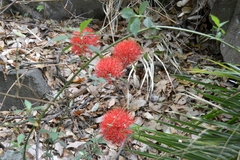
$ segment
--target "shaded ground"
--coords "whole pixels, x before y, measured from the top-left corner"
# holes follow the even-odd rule
[[[165,132],[183,134],[178,131],[173,129],[156,123],[153,119],[157,120],[168,121],[161,115],[177,116],[172,111],[180,112],[189,115],[196,116],[205,114],[203,111],[192,108],[192,104],[201,103],[191,99],[185,94],[186,91],[194,93],[193,88],[205,89],[200,86],[195,86],[184,81],[179,81],[171,74],[183,74],[187,73],[188,69],[195,67],[204,67],[211,70],[213,66],[206,58],[217,60],[221,59],[217,43],[199,36],[177,31],[167,30],[163,30],[157,33],[155,37],[150,37],[148,33],[144,33],[135,38],[143,48],[146,59],[142,57],[136,64],[136,71],[130,65],[122,81],[117,79],[114,84],[101,83],[94,78],[94,67],[99,59],[94,60],[87,68],[80,72],[79,76],[68,86],[54,104],[50,108],[36,130],[42,130],[44,129],[53,133],[57,131],[64,134],[54,135],[59,138],[57,142],[53,144],[48,140],[50,134],[36,132],[34,131],[28,144],[32,148],[28,149],[27,155],[29,159],[35,159],[36,153],[35,148],[38,148],[38,156],[41,160],[47,153],[53,155],[54,159],[72,159],[77,156],[81,155],[80,151],[87,156],[93,156],[88,159],[112,159],[116,156],[119,149],[118,147],[96,141],[100,136],[98,126],[102,116],[106,111],[115,107],[127,108],[136,118],[136,123],[147,127]],[[27,51],[24,53],[9,53],[4,55],[8,60],[8,64],[4,63],[7,69],[13,69],[18,65],[24,68],[40,68],[52,90],[46,99],[50,101],[78,69],[82,67],[84,63],[88,61],[89,57],[85,58],[80,57],[71,53],[69,49],[62,53],[62,49],[69,45],[69,39],[56,42],[50,40],[61,35],[67,35],[71,36],[72,31],[68,28],[78,28],[80,20],[68,20],[60,23],[50,20],[33,22],[33,20],[25,17],[18,16],[14,18],[8,15],[4,15],[1,25],[0,31],[1,35],[0,47],[3,52],[12,48],[20,47]],[[4,111],[0,112],[0,119],[2,123],[0,127],[0,135],[1,147],[6,151],[19,134],[28,134],[34,124],[29,121],[30,116],[38,117],[43,110],[27,112],[26,110],[21,112],[11,111]],[[182,12],[176,5],[168,6],[169,11],[168,16],[157,14],[159,12],[151,12],[151,16],[157,24],[183,27],[192,29],[206,33],[210,33],[208,17],[209,11],[207,7],[201,8],[191,15]],[[127,22],[124,20],[119,20],[118,25],[113,34],[109,25],[102,25],[102,22],[95,20],[91,23],[90,27],[97,31],[100,31],[101,41],[100,50],[127,34],[126,29]],[[127,143],[128,148],[136,149],[149,150],[149,152],[157,152],[137,142],[132,141]],[[217,78],[213,76],[203,77],[205,81],[224,86],[226,85],[226,80]],[[142,158],[130,153],[123,151],[120,157],[122,159],[142,159]],[[14,60],[16,55],[22,58],[17,62]],[[201,15],[197,20],[192,18],[196,15]],[[46,108],[47,104],[43,104],[42,109]],[[16,147],[21,150],[22,144]],[[98,156],[98,151],[104,152]],[[111,53],[111,49],[107,52]]]

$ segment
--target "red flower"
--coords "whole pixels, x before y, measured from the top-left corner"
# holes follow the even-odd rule
[[[95,73],[97,77],[100,77],[110,80],[110,78],[120,78],[123,74],[123,70],[124,68],[120,60],[116,58],[112,57],[106,57],[102,59],[101,59],[96,66],[96,68]]]
[[[100,124],[100,133],[103,134],[104,139],[107,141],[111,142],[112,144],[121,145],[129,135],[133,132],[129,127],[129,126],[135,122],[134,118],[130,116],[130,114],[124,110],[119,108],[118,108],[107,112],[104,116],[102,121]]]
[[[90,49],[87,47],[90,45],[97,46],[98,44],[99,37],[93,33],[94,31],[90,28],[86,28],[80,33],[76,31],[73,32],[73,36],[70,41],[70,42],[72,45],[72,52],[73,52],[79,55],[81,54],[92,53]]]
[[[133,40],[132,40],[128,39],[130,40],[125,40],[119,43],[114,47],[113,52],[113,56],[119,58],[122,62],[124,65],[125,66],[129,65],[131,63],[139,58],[141,52],[141,48],[137,42]]]

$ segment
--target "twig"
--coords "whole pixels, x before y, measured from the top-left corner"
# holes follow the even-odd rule
[[[39,41],[43,41],[34,33],[27,27],[26,28],[27,30],[37,38],[35,39],[38,39]]]
[[[114,159],[115,160],[119,160],[119,157],[123,149],[126,142],[128,138],[128,136],[124,141],[120,147],[118,152]]]
[[[5,149],[5,147],[0,141],[0,148]]]
[[[25,97],[13,95],[1,92],[0,91],[0,95],[4,95],[5,96],[19,99],[23,99],[35,101],[44,103],[54,105],[56,105],[56,103],[54,102],[47,101],[40,99],[33,98],[29,97]]]
[[[3,105],[6,98],[6,97],[10,91],[14,86],[17,82],[16,80],[8,90],[6,93],[1,93],[0,91],[0,94],[5,95],[0,106],[0,110],[2,108],[2,104]],[[26,74],[27,70],[19,77],[20,78]],[[15,95],[14,99],[16,97]]]
[[[17,0],[15,0],[7,6],[1,13],[0,11],[0,15],[5,12],[8,8],[14,4]]]

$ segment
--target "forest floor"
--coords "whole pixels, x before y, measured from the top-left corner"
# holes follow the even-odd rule
[[[204,112],[193,107],[198,101],[190,98],[185,91],[195,93],[194,88],[203,89],[201,85],[195,86],[191,83],[176,79],[173,74],[187,74],[193,76],[204,76],[203,81],[226,86],[226,80],[207,75],[191,75],[188,70],[195,67],[212,69],[214,65],[206,59],[221,61],[221,57],[218,43],[200,36],[178,31],[168,30],[157,31],[156,37],[150,37],[148,32],[140,34],[134,38],[141,46],[145,55],[135,62],[135,66],[129,66],[123,78],[111,83],[97,81],[94,72],[94,67],[99,60],[98,57],[76,77],[70,85],[65,88],[61,95],[46,113],[42,121],[32,133],[28,142],[27,157],[31,159],[36,159],[36,147],[39,160],[51,155],[53,159],[73,159],[80,155],[86,159],[113,159],[118,153],[119,147],[103,142],[99,142],[99,122],[106,111],[116,107],[126,108],[136,119],[137,124],[164,132],[182,134],[178,131],[166,126],[157,124],[154,120],[168,121],[162,115],[184,119],[184,118],[172,112],[178,112],[192,116],[204,115]],[[41,21],[34,21],[29,17],[3,15],[6,17],[0,22],[0,32],[1,36],[0,45],[1,51],[8,54],[1,55],[7,59],[7,69],[15,69],[16,66],[28,63],[27,69],[36,68],[41,69],[46,80],[51,88],[51,92],[47,98],[50,101],[73,75],[88,61],[90,57],[80,57],[72,53],[70,49],[62,51],[69,43],[69,39],[55,42],[51,40],[62,35],[71,37],[71,28],[78,28],[81,20],[71,19],[60,22],[51,20]],[[0,121],[5,123],[0,124],[1,155],[8,150],[13,149],[21,151],[24,143],[17,144],[20,133],[27,136],[34,124],[29,121],[27,110],[21,111],[0,111]],[[207,11],[200,15],[200,11],[190,15],[172,8],[167,17],[159,14],[152,15],[154,22],[162,25],[175,26],[192,29],[203,33],[210,34],[211,25],[208,19],[209,11],[204,8],[199,9]],[[98,20],[93,20],[89,26],[100,33],[101,37],[99,49],[101,50],[112,43],[128,34],[126,30],[127,22],[123,19],[119,19],[118,24],[114,30],[111,25]],[[143,159],[139,156],[123,151],[119,159]],[[127,143],[128,148],[134,149],[145,148],[148,146],[142,146],[133,141]],[[42,110],[31,111],[31,115],[37,118],[47,105],[43,103]],[[57,139],[53,144],[49,140],[49,136]],[[17,53],[20,58],[18,62],[14,60]],[[16,52],[15,47],[21,48],[21,52]],[[105,53],[111,55],[111,49]],[[200,18],[193,19],[197,14]]]

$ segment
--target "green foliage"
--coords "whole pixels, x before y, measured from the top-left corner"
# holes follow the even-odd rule
[[[102,57],[101,51],[96,47],[92,45],[89,45],[88,48],[93,51],[93,52],[97,54],[101,57]]]
[[[32,106],[31,102],[30,102],[27,100],[25,100],[24,103],[28,112],[29,111],[31,110]]]
[[[53,42],[63,41],[64,40],[69,39],[70,36],[66,35],[61,35],[57,36],[50,40]]]
[[[96,77],[97,76],[91,76],[90,79],[93,80],[93,85],[95,85],[95,86],[99,84],[100,83],[104,83],[107,81],[105,79]]]
[[[206,109],[208,112],[203,116],[194,117],[179,113],[174,113],[187,118],[187,121],[183,121],[175,118],[166,117],[170,123],[168,123],[161,121],[156,121],[160,125],[164,125],[177,130],[182,135],[178,135],[169,133],[165,133],[147,128],[138,126],[133,128],[135,132],[133,138],[165,154],[160,157],[156,154],[134,150],[130,151],[145,157],[157,159],[169,159],[176,158],[193,160],[212,160],[219,159],[224,160],[235,159],[238,157],[240,146],[239,142],[240,140],[240,127],[239,122],[240,116],[238,112],[240,108],[239,100],[240,96],[239,91],[235,88],[226,88],[203,82],[199,79],[194,79],[189,76],[176,75],[177,78],[204,86],[204,91],[195,89],[196,92],[204,96],[204,98],[198,98],[195,94],[187,93],[199,100],[202,100],[207,105]],[[206,69],[193,69],[192,71],[196,73],[218,75],[221,77],[232,78],[239,81],[240,70],[237,66],[230,64],[224,64],[212,61],[213,62],[223,67],[222,69],[217,69],[213,71],[206,71]],[[224,122],[219,120],[219,117],[224,116],[232,117],[228,121]],[[212,109],[208,109],[210,105]]]
[[[17,141],[17,145],[20,146],[22,142],[23,142],[25,137],[24,134],[20,134],[19,136],[18,134]]]
[[[152,27],[153,25],[153,23],[150,18],[149,18],[142,14],[145,12],[145,11],[147,7],[148,3],[149,2],[145,1],[141,3],[137,14],[132,10],[134,9],[128,8],[124,8],[121,12],[121,16],[129,21],[128,25],[127,30],[131,33],[136,37],[138,32],[140,31],[141,26],[141,22],[144,17],[145,19],[144,18],[143,22],[146,27]]]
[[[210,16],[212,20],[215,24],[215,26],[213,26],[213,29],[216,33],[216,38],[220,38],[224,33],[225,35],[225,32],[223,28],[221,27],[227,23],[229,22],[227,21],[220,23],[220,20],[215,16],[211,14],[210,15]]]
[[[89,24],[92,20],[92,18],[85,20],[81,23],[79,28],[81,32],[82,31],[89,25]]]
[[[25,135],[23,134],[19,134],[17,137],[17,141],[11,140],[10,143],[12,144],[11,147],[12,148],[14,148],[17,152],[21,152],[22,151],[25,138]]]
[[[139,15],[143,15],[143,14],[145,11],[148,4],[148,3],[149,2],[145,1],[141,3],[139,9],[138,13]]]
[[[136,16],[136,15],[132,9],[130,8],[124,8],[121,12],[121,16],[126,19],[129,19],[135,16]]]
[[[37,8],[38,12],[42,12],[40,11],[44,10],[44,6],[42,5],[38,5]]]
[[[86,20],[85,20],[80,24],[79,28],[68,28],[68,30],[73,31],[79,31],[77,32],[84,30],[89,24],[90,22],[91,24],[92,19],[91,18]],[[63,34],[60,35],[55,37],[56,38],[51,39],[52,42],[56,42],[66,40],[70,38],[71,36]],[[67,49],[70,47],[69,45]]]
[[[50,144],[56,143],[59,139],[59,136],[63,135],[65,133],[59,132],[57,132],[57,128],[53,128],[50,130],[43,129],[39,130],[39,133],[47,133],[49,136],[49,138],[45,141]]]
[[[86,149],[82,149],[84,150],[78,152],[78,156],[75,157],[74,160],[78,160],[82,159],[86,160],[90,160],[94,159],[94,156],[101,155],[102,153],[100,149],[99,148],[99,144],[105,144],[105,142],[103,138],[104,137],[99,137],[101,138],[92,138],[87,142],[84,144]]]

